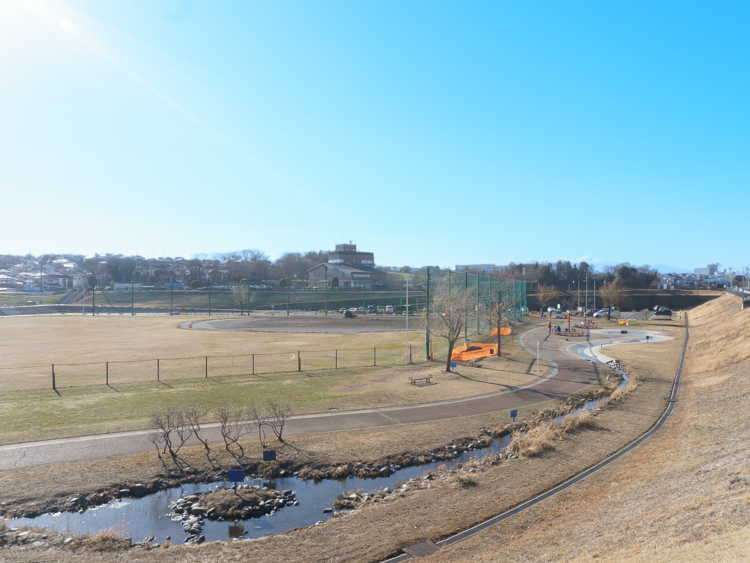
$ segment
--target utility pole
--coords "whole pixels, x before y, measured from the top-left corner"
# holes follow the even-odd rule
[[[290,303],[289,298],[289,291],[290,291],[289,287],[291,283],[291,280],[287,282],[287,311],[286,313],[288,317],[289,315],[289,307]]]
[[[593,309],[596,310],[596,281],[594,278],[593,283]]]
[[[324,287],[325,293],[325,315],[326,317],[328,313],[327,300],[327,291],[328,283],[326,279]]]
[[[366,314],[365,301],[365,289],[366,285],[364,281],[362,283],[363,294],[362,299],[363,299],[362,314],[364,315]]]
[[[409,306],[408,293],[409,288],[408,281],[408,277],[406,280],[406,359],[405,363],[409,364],[409,342],[408,321]]]
[[[425,316],[426,321],[425,324],[425,335],[426,355],[425,360],[430,362],[430,342],[429,311],[430,303],[429,299],[430,281],[430,268],[428,265],[426,276],[426,293]]]
[[[170,277],[170,316],[172,316],[173,312],[173,277]]]

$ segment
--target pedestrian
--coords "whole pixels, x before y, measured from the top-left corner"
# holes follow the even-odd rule
[[[552,329],[551,320],[548,324],[548,333],[551,334],[551,327]]]

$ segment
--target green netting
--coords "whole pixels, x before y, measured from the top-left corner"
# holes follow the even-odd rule
[[[481,309],[494,302],[506,300],[508,306],[503,315],[503,319],[511,323],[519,322],[528,312],[526,282],[499,277],[473,274],[465,272],[459,272],[427,267],[427,289],[426,302],[430,303],[429,313],[434,313],[431,297],[441,283],[447,283],[452,291],[463,292],[468,292],[470,297],[469,304],[473,303],[466,312],[467,321],[465,327],[464,341],[477,340],[488,336],[492,329],[481,313]],[[436,343],[430,343],[429,330],[426,334],[426,346],[436,357],[439,352],[435,349]],[[429,359],[429,351],[425,358]]]

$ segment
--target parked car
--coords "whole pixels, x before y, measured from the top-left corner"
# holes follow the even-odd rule
[[[377,311],[377,307],[374,305],[371,305],[367,306],[367,312],[370,313],[376,313]]]
[[[377,313],[384,313],[385,311],[386,310],[384,306],[377,306]]]
[[[672,310],[666,307],[662,306],[656,306],[655,309],[655,315],[666,316],[672,316]]]
[[[385,313],[388,314],[392,314],[394,313],[394,309],[393,306],[389,305],[385,307]]]
[[[559,309],[554,309],[550,311],[550,316],[551,318],[562,319],[563,317],[563,312]]]
[[[603,318],[607,317],[608,310],[606,309],[602,309],[597,311],[593,314],[593,317],[598,318]]]

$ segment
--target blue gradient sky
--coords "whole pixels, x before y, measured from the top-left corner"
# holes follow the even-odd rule
[[[0,3],[0,120],[1,252],[136,252],[148,257],[259,248],[276,257],[282,252],[326,248],[351,239],[383,264],[437,265],[561,259],[698,266],[715,261],[737,268],[750,263],[746,253],[749,167],[748,34],[750,4],[738,2],[373,2],[221,2],[165,0],[4,1]]]

